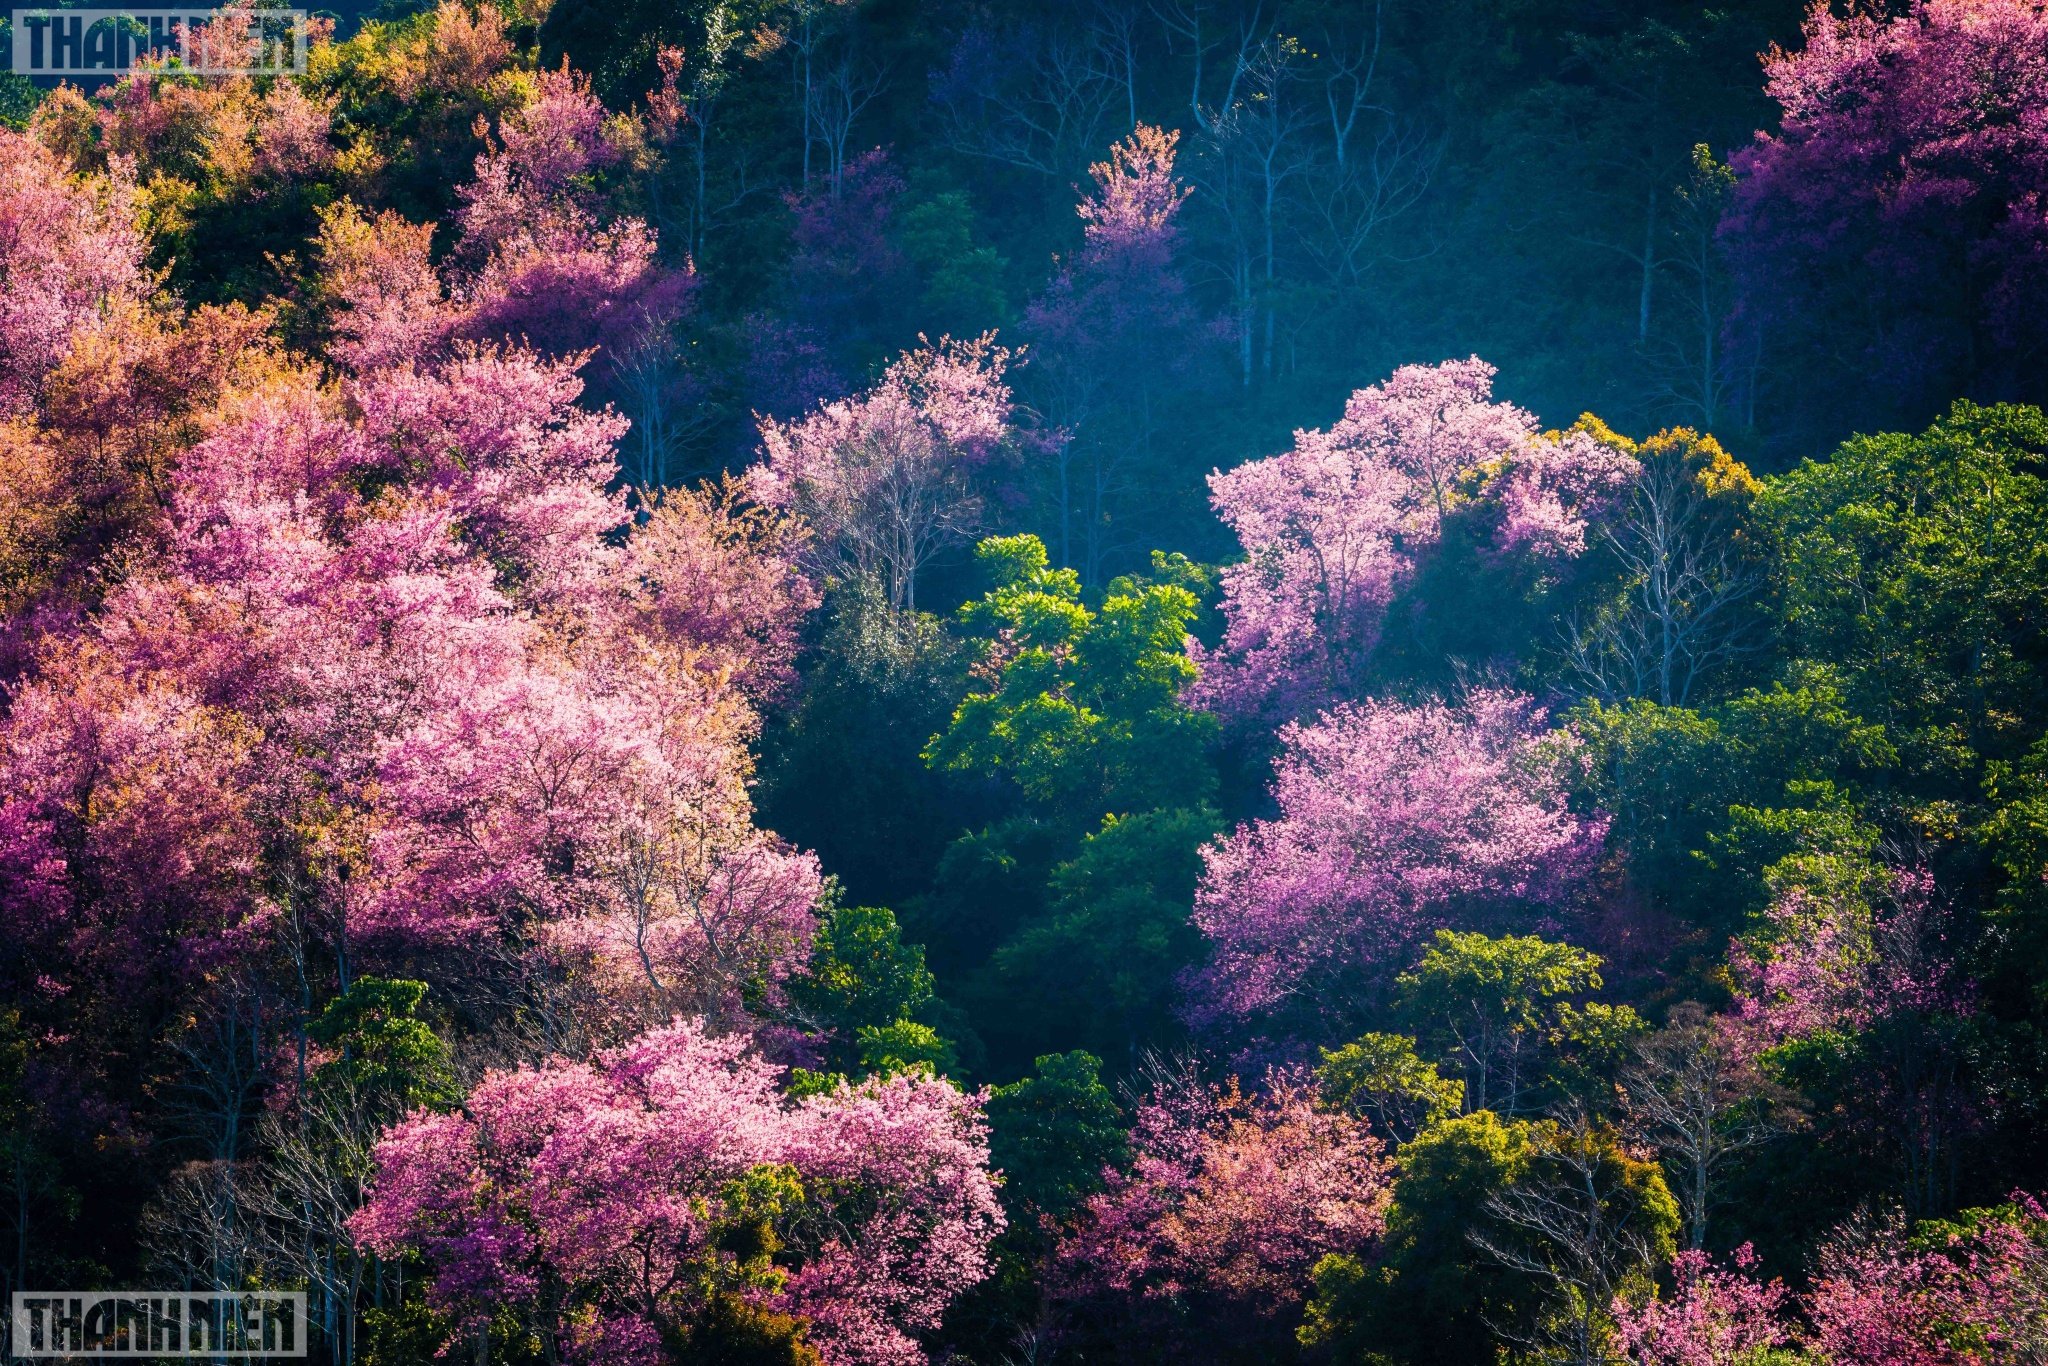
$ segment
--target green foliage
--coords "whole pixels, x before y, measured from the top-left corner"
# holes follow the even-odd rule
[[[1794,654],[1841,666],[1851,707],[1892,725],[1906,766],[1938,786],[1959,782],[1954,762],[1960,749],[2010,758],[2048,723],[2048,689],[2043,688],[2044,637],[2040,605],[2048,596],[2048,471],[2048,421],[2038,409],[1959,403],[1924,433],[1857,436],[1825,461],[1809,461],[1771,483],[1760,504],[1779,550],[1778,592],[1784,629]]]
[[[448,1108],[460,1100],[446,1043],[419,1015],[427,990],[425,982],[362,976],[335,998],[307,1028],[307,1037],[338,1054],[315,1069],[309,1079],[310,1088],[352,1098],[351,1103],[402,1113],[419,1107]]]
[[[1838,668],[1797,663],[1767,689],[1753,688],[1705,709],[1666,707],[1641,698],[1620,705],[1584,704],[1570,713],[1570,723],[1583,744],[1582,791],[1589,802],[1612,815],[1611,842],[1625,854],[1633,883],[1658,907],[1706,930],[1709,951],[1760,907],[1772,886],[1765,873],[1786,859],[1857,860],[1869,852],[1874,835],[1861,805],[1884,794],[1899,758],[1887,729],[1850,711]],[[1811,862],[1809,873],[1818,877],[1824,865]]]
[[[814,851],[856,898],[899,906],[927,887],[946,843],[963,825],[957,779],[931,771],[919,756],[924,743],[949,718],[964,686],[966,649],[931,615],[895,612],[877,584],[858,580],[837,586],[826,601],[817,645],[804,671],[801,697],[784,713],[771,718],[765,733],[761,801],[764,823]]]
[[[920,945],[905,943],[895,915],[885,908],[834,905],[830,906],[814,937],[809,971],[789,984],[791,1001],[805,1022],[832,1033],[830,1058],[839,1069],[888,1073],[922,1069],[949,1075],[959,1069],[958,1053],[928,1018],[935,1004],[935,983]]]
[[[362,1366],[415,1366],[419,1363],[436,1359],[451,1333],[451,1326],[444,1317],[434,1312],[415,1297],[405,1303],[387,1307],[372,1307],[364,1310],[358,1331],[357,1358]]]
[[[1326,1103],[1369,1118],[1382,1136],[1398,1142],[1408,1141],[1424,1128],[1458,1116],[1463,1111],[1464,1083],[1441,1075],[1436,1065],[1418,1056],[1414,1039],[1398,1034],[1370,1032],[1336,1050],[1324,1049],[1317,1073]]]
[[[790,989],[798,1004],[834,1028],[847,1031],[915,1017],[934,997],[934,981],[921,946],[905,943],[895,915],[886,908],[832,906],[820,923],[814,938],[809,972]]]
[[[919,316],[932,335],[972,336],[1009,323],[1013,312],[1004,287],[1010,264],[994,247],[975,243],[975,216],[966,191],[956,188],[936,191],[909,205],[901,214],[900,238],[904,251],[926,280]]]
[[[1209,796],[1215,780],[1205,752],[1217,729],[1214,720],[1183,705],[1179,696],[1194,674],[1183,644],[1201,603],[1181,584],[1120,580],[1094,611],[1084,604],[1079,577],[1072,569],[1051,569],[1043,543],[1029,535],[992,538],[977,546],[977,557],[996,585],[959,612],[964,628],[988,641],[978,675],[983,685],[959,704],[948,728],[926,746],[926,760],[939,769],[1008,776],[1037,808],[1072,819],[1198,803]]]
[[[1416,967],[1398,979],[1402,1011],[1417,1024],[1420,1043],[1463,1079],[1465,1106],[1511,1115],[1541,1108],[1562,1094],[1575,1091],[1619,1062],[1628,1040],[1646,1027],[1630,1007],[1577,1002],[1602,986],[1599,957],[1587,951],[1534,936],[1491,937],[1441,929]]]
[[[929,1025],[909,1020],[898,1020],[886,1025],[860,1027],[854,1039],[860,1064],[866,1072],[884,1074],[911,1072],[947,1074],[958,1070],[958,1060],[953,1046]]]
[[[1400,1150],[1382,1254],[1375,1265],[1351,1256],[1327,1257],[1317,1267],[1301,1334],[1304,1343],[1346,1362],[1443,1363],[1447,1366],[1478,1366],[1496,1361],[1496,1338],[1488,1321],[1515,1321],[1529,1292],[1511,1276],[1481,1258],[1470,1237],[1489,1197],[1505,1189],[1527,1169],[1535,1130],[1533,1125],[1483,1111],[1433,1124]]]
[[[1200,958],[1203,942],[1189,919],[1194,889],[1201,873],[1200,846],[1216,834],[1222,822],[1214,809],[1164,810],[1106,819],[1101,830],[1087,837],[1074,857],[1055,867],[1048,876],[1049,907],[996,949],[986,970],[975,979],[975,997],[984,1004],[989,1036],[1018,1035],[1042,1044],[1055,1040],[1083,1045],[1105,1056],[1135,1057],[1144,1047],[1164,1047],[1178,1037],[1176,978]]]
[[[729,1294],[715,1294],[673,1348],[675,1359],[711,1366],[822,1366],[823,1358],[807,1340],[808,1322],[802,1318],[770,1310]]]
[[[939,859],[929,894],[905,907],[905,920],[913,935],[925,943],[937,973],[955,981],[983,963],[994,948],[1020,926],[1043,913],[1048,875],[1061,857],[1064,842],[1056,829],[1032,816],[1019,816],[957,838]]]
[[[1123,1119],[1113,1096],[1100,1079],[1100,1060],[1087,1052],[1075,1051],[1037,1057],[1033,1075],[993,1090],[988,1104],[993,1164],[1005,1174],[1004,1199],[1021,1222],[1026,1210],[1062,1218],[1102,1186],[1102,1170],[1123,1160],[1126,1144]]]

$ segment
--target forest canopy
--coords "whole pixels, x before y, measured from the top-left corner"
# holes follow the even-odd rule
[[[303,1293],[311,1358],[338,1366],[623,1366],[1337,1362],[1350,1366],[2024,1366],[2048,1344],[2048,8],[2039,0],[1679,3],[1150,0],[392,0],[307,19],[302,63],[258,73],[150,57],[101,85],[0,77],[0,1258],[8,1287]],[[230,5],[193,41],[227,51],[255,19]]]

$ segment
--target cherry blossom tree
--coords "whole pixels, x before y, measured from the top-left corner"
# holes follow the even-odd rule
[[[78,176],[32,135],[0,128],[0,413],[18,414],[36,399],[45,378],[66,352],[75,333],[112,306],[145,298],[153,285],[143,265],[147,245],[137,220],[133,186],[125,176]]]
[[[895,1366],[926,1360],[918,1338],[935,1327],[948,1302],[986,1274],[988,1247],[1002,1227],[979,1099],[924,1075],[901,1075],[791,1100],[778,1091],[780,1073],[735,1036],[715,1037],[681,1019],[583,1063],[560,1062],[485,1076],[458,1115],[414,1114],[379,1144],[372,1198],[352,1224],[364,1246],[387,1258],[415,1252],[431,1267],[430,1303],[466,1329],[509,1307],[567,1361],[651,1364],[716,1347],[736,1303],[747,1311],[796,1316],[787,1333],[809,1343],[831,1366]]]
[[[1975,992],[1954,961],[1942,896],[1925,870],[1877,867],[1839,886],[1781,886],[1754,934],[1731,947],[1729,965],[1736,988],[1737,1040],[1746,1051],[1814,1040],[1831,1040],[1856,1067],[1855,1087],[1842,1099],[1869,1132],[1879,1136],[1898,1164],[1902,1196],[1915,1214],[1930,1215],[1951,1206],[1957,1145],[1979,1118],[1966,1098],[1967,1024],[1975,1009]]]
[[[476,158],[474,179],[460,188],[454,266],[442,275],[428,259],[433,226],[412,224],[388,210],[371,217],[347,200],[326,212],[318,242],[322,291],[334,309],[335,355],[361,372],[380,364],[442,358],[455,340],[514,341],[556,358],[599,351],[602,379],[686,312],[696,283],[693,273],[661,262],[654,233],[637,217],[602,221],[593,179],[620,159],[605,113],[583,76],[565,68],[536,76],[531,98],[505,112],[485,153]]]
[[[1629,1366],[1719,1366],[1755,1358],[1789,1343],[1788,1291],[1776,1280],[1764,1283],[1755,1279],[1756,1255],[1746,1243],[1735,1251],[1730,1268],[1716,1268],[1707,1254],[1694,1250],[1679,1253],[1672,1266],[1677,1292],[1669,1299],[1650,1298],[1640,1305],[1618,1298],[1612,1308],[1616,1324],[1616,1343]]]
[[[85,632],[52,654],[6,718],[7,792],[24,805],[23,832],[82,826],[95,859],[69,868],[101,893],[86,919],[113,937],[147,905],[177,903],[178,941],[193,955],[289,914],[311,921],[345,981],[353,959],[578,921],[579,929],[536,937],[542,948],[643,967],[660,1000],[730,1018],[754,983],[772,983],[804,959],[821,878],[815,863],[754,828],[745,742],[758,722],[737,681],[751,677],[752,640],[781,660],[808,599],[778,538],[664,523],[638,553],[614,545],[629,521],[612,483],[617,416],[583,410],[571,365],[516,351],[467,351],[439,366],[377,371],[351,384],[344,401],[297,374],[240,401],[174,472],[164,554],[118,588]],[[178,784],[173,819],[143,820],[98,784],[133,770],[136,783]],[[727,606],[685,615],[670,609],[676,573],[728,583]],[[133,894],[113,868],[133,865]]]
[[[1284,728],[1271,796],[1278,814],[1249,822],[1206,850],[1193,919],[1211,941],[1214,958],[1200,985],[1198,1015],[1217,1019],[1261,1017],[1284,1011],[1310,1022],[1312,1036],[1357,1023],[1352,1017],[1406,965],[1433,929],[1474,917],[1498,917],[1519,908],[1554,910],[1566,905],[1601,849],[1605,817],[1580,818],[1565,807],[1563,779],[1571,747],[1568,737],[1544,737],[1542,710],[1515,694],[1478,690],[1458,705],[1369,702]]]
[[[1673,1263],[1676,1292],[1668,1298],[1614,1300],[1618,1345],[1630,1366],[1710,1366],[1743,1361],[1780,1347],[1796,1347],[1828,1366],[1978,1366],[2034,1360],[2048,1337],[2048,1212],[2036,1197],[2017,1191],[2006,1207],[1969,1211],[1965,1223],[1909,1228],[1896,1217],[1867,1220],[1839,1229],[1822,1244],[1809,1290],[1795,1300],[1777,1280],[1762,1282],[1750,1247],[1738,1248],[1732,1265],[1717,1269],[1703,1252],[1681,1252]]]
[[[1095,186],[1076,207],[1085,226],[1083,245],[1056,270],[1044,293],[1031,303],[1022,322],[1034,356],[1028,378],[1056,434],[1052,465],[1060,563],[1081,568],[1085,582],[1099,582],[1118,497],[1151,448],[1160,403],[1198,377],[1204,348],[1201,318],[1188,298],[1177,217],[1190,192],[1175,173],[1179,134],[1141,124],[1089,170]]]
[[[1131,1169],[1108,1173],[1108,1189],[1090,1199],[1054,1254],[1052,1291],[1071,1315],[1109,1314],[1125,1335],[1135,1318],[1187,1315],[1186,1326],[1206,1339],[1240,1340],[1292,1329],[1316,1262],[1329,1253],[1370,1254],[1383,1230],[1391,1173],[1380,1142],[1361,1118],[1318,1109],[1312,1076],[1276,1070],[1258,1093],[1246,1094],[1235,1081],[1216,1088],[1189,1076],[1168,1077],[1139,1109],[1130,1138]]]
[[[1768,92],[1782,110],[1782,127],[1732,158],[1738,177],[1724,235],[1733,247],[1745,316],[1777,337],[1824,331],[1817,344],[1833,352],[1848,338],[1847,374],[1875,369],[1915,405],[1944,401],[1962,388],[2009,385],[2039,356],[2048,278],[2040,263],[2048,235],[2048,134],[2037,114],[2048,98],[2048,15],[2029,0],[1921,0],[1891,17],[1810,6],[1801,48],[1767,55]]]
[[[1468,474],[1526,448],[1538,431],[1533,417],[1512,405],[1490,400],[1494,368],[1474,358],[1435,366],[1405,366],[1383,383],[1352,394],[1342,419],[1326,431],[1297,431],[1291,451],[1211,475],[1212,504],[1243,546],[1246,560],[1223,571],[1224,637],[1214,650],[1190,644],[1203,672],[1192,697],[1242,728],[1300,716],[1360,693],[1388,606],[1421,552],[1434,544]]]
[[[821,574],[869,576],[886,586],[893,606],[914,609],[917,574],[938,552],[971,538],[979,523],[988,475],[1008,439],[1012,394],[1003,376],[1010,354],[987,338],[973,342],[942,342],[905,354],[863,395],[822,405],[815,413],[786,423],[767,420],[761,424],[764,459],[749,470],[749,490],[763,505],[799,514],[814,535],[812,563]]]

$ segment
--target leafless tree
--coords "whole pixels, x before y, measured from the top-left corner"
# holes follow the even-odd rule
[[[1701,443],[1683,432],[1678,438],[1640,451],[1642,472],[1614,514],[1603,522],[1599,535],[1625,571],[1626,587],[1619,598],[1590,614],[1577,615],[1567,626],[1567,659],[1589,692],[1606,700],[1649,696],[1664,705],[1685,705],[1699,681],[1711,671],[1749,652],[1755,645],[1753,626],[1742,610],[1761,585],[1762,569],[1738,541],[1734,498],[1709,486]]]
[[[258,1282],[265,1247],[259,1218],[250,1208],[250,1177],[243,1162],[195,1161],[177,1169],[141,1217],[141,1238],[151,1273],[171,1289],[239,1290]]]
[[[999,32],[976,27],[963,38],[950,68],[935,75],[933,97],[948,146],[962,153],[1054,177],[1070,175],[1107,141],[1110,112],[1121,96],[1130,103],[1134,36],[1130,21],[1118,26],[1106,5],[1104,15],[1084,24],[1065,22],[1019,26]]]
[[[1378,122],[1368,143],[1320,167],[1307,178],[1301,217],[1300,242],[1322,276],[1339,290],[1358,291],[1376,260],[1372,246],[1391,224],[1417,207],[1428,193],[1443,153],[1443,140],[1413,122],[1390,116]]]
[[[864,54],[851,31],[839,43],[830,61],[808,86],[807,143],[814,140],[827,154],[826,177],[834,198],[842,192],[852,130],[859,117],[887,86],[887,69]]]
[[[1748,375],[1743,350],[1730,348],[1724,337],[1732,305],[1732,283],[1718,238],[1725,199],[1735,180],[1731,169],[1714,159],[1706,145],[1695,147],[1692,176],[1675,194],[1664,267],[1672,279],[1676,318],[1650,336],[1644,347],[1658,403],[1684,420],[1711,431],[1735,405]]]
[[[1730,1159],[1779,1135],[1798,1122],[1795,1097],[1759,1072],[1701,1005],[1687,1002],[1674,1009],[1665,1028],[1642,1039],[1620,1078],[1624,1111],[1635,1134],[1662,1153],[1680,1203],[1688,1248],[1703,1247],[1715,1182]]]
[[[210,1160],[231,1163],[244,1155],[245,1128],[268,1074],[265,1025],[266,1002],[258,987],[224,985],[198,1011],[189,1026],[172,1039],[169,1050],[181,1065],[178,1078],[165,1095],[165,1114],[195,1141]]]
[[[651,318],[616,356],[609,382],[632,426],[624,445],[624,463],[628,478],[642,502],[651,507],[689,468],[689,460],[716,422],[712,406],[696,400],[691,377],[684,369],[679,349],[669,327]]]
[[[1602,1326],[1608,1307],[1625,1282],[1649,1269],[1657,1257],[1659,1239],[1644,1203],[1626,1181],[1623,1160],[1611,1136],[1595,1128],[1582,1110],[1566,1113],[1531,1155],[1526,1172],[1486,1200],[1487,1222],[1471,1234],[1474,1244],[1495,1263],[1534,1282],[1546,1294],[1547,1310],[1529,1323],[1490,1325],[1505,1338],[1529,1349],[1535,1360],[1569,1362],[1576,1366],[1605,1366]]]
[[[1122,94],[1125,106],[1121,132],[1127,133],[1138,124],[1137,78],[1140,62],[1140,5],[1134,0],[1095,0],[1090,19],[1090,29],[1099,58],[1098,63],[1104,77]]]
[[[1235,107],[1242,97],[1242,87],[1261,50],[1275,37],[1275,15],[1263,0],[1228,20],[1217,17],[1213,0],[1154,0],[1153,13],[1166,33],[1170,47],[1190,53],[1189,112],[1198,130],[1214,133],[1219,116]],[[1225,78],[1212,99],[1207,91],[1212,71],[1222,70]],[[1211,55],[1222,51],[1223,60],[1212,63]]]

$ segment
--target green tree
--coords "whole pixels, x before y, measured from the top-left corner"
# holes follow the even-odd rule
[[[1398,1143],[1410,1141],[1423,1129],[1463,1112],[1464,1083],[1441,1075],[1436,1065],[1418,1056],[1415,1040],[1404,1035],[1370,1032],[1336,1050],[1324,1049],[1317,1074],[1326,1102],[1370,1119],[1381,1136]]]
[[[988,1104],[993,1164],[1004,1173],[1003,1198],[1021,1224],[1027,1210],[1061,1218],[1102,1187],[1102,1171],[1122,1160],[1127,1145],[1123,1119],[1113,1096],[1100,1079],[1100,1060],[1085,1051],[1038,1056],[1033,1075],[994,1089]]]
[[[2048,477],[2048,419],[2036,408],[1958,404],[1924,433],[1857,436],[1825,460],[1811,460],[1769,484],[1758,506],[1777,549],[1777,586],[1782,626],[1793,655],[1838,665],[1852,710],[1888,727],[1908,769],[1961,795],[1971,776],[1968,754],[2013,758],[2048,724],[2048,690],[2042,683],[2048,648],[2040,605],[2048,596]]]
[[[833,588],[821,614],[819,635],[803,669],[802,694],[791,707],[770,717],[762,735],[762,822],[817,854],[858,900],[901,907],[928,884],[948,841],[963,827],[960,779],[931,770],[919,753],[935,729],[945,724],[965,687],[966,650],[933,615],[894,611],[877,583],[857,580]]]
[[[1442,1363],[1446,1366],[1489,1366],[1498,1360],[1497,1339],[1490,1323],[1521,1320],[1531,1288],[1519,1277],[1479,1255],[1472,1239],[1488,1202],[1527,1169],[1535,1126],[1482,1111],[1433,1124],[1400,1150],[1381,1256],[1375,1264],[1354,1256],[1328,1256],[1318,1264],[1301,1334],[1304,1345],[1330,1352],[1336,1360],[1349,1363]]]
[[[415,980],[359,977],[307,1026],[307,1038],[332,1050],[336,1056],[313,1069],[308,1084],[315,1094],[330,1093],[394,1116],[419,1107],[448,1108],[461,1099],[446,1043],[419,1014],[427,993],[427,984]]]
[[[1098,608],[1086,605],[1076,571],[1049,568],[1046,547],[1033,535],[985,539],[975,552],[996,586],[960,610],[961,625],[987,642],[976,674],[983,684],[958,705],[948,727],[926,746],[926,760],[940,769],[1009,777],[1037,809],[1091,824],[1102,816],[1202,803],[1212,794],[1215,779],[1207,750],[1217,730],[1213,718],[1184,706],[1179,697],[1195,673],[1184,643],[1201,604],[1185,584],[1125,578],[1112,583]]]
[[[1048,880],[1049,906],[998,948],[975,984],[992,1050],[1002,1036],[1025,1037],[1040,1046],[1056,1042],[1078,1044],[1105,1056],[1134,1060],[1145,1047],[1166,1047],[1179,1038],[1177,976],[1201,958],[1202,940],[1188,918],[1202,867],[1199,849],[1221,826],[1216,811],[1205,808],[1155,811],[1107,819],[1100,830],[1086,838],[1073,858],[1053,868]]]
[[[1463,1079],[1466,1108],[1515,1115],[1554,1101],[1561,1091],[1577,1090],[1589,1075],[1619,1065],[1629,1040],[1645,1027],[1631,1008],[1584,1000],[1602,986],[1599,957],[1585,950],[1533,936],[1492,937],[1441,929],[1416,968],[1398,978],[1402,1011],[1419,1025],[1419,1040]]]

